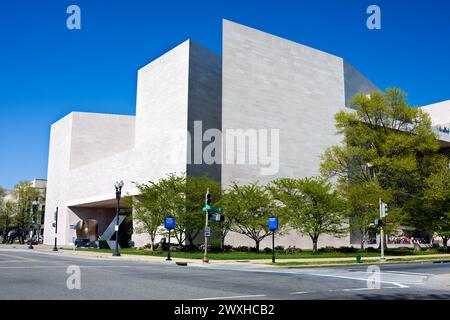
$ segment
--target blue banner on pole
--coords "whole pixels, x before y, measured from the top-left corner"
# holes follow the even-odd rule
[[[164,224],[166,229],[171,230],[175,228],[175,225],[176,221],[175,217],[165,217],[165,220]]]
[[[269,217],[268,222],[268,227],[270,231],[276,231],[278,228],[278,218],[276,217]]]

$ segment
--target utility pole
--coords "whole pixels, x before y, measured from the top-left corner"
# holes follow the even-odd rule
[[[384,215],[384,205],[380,197],[379,201],[380,217],[381,221],[380,228],[380,239],[381,251],[381,255],[380,260],[383,261],[385,260],[384,251],[384,236],[383,223],[382,219]]]
[[[205,205],[206,210],[205,211],[205,226],[204,253],[203,261],[204,263],[208,263],[209,262],[208,255],[208,238],[206,232],[208,228],[208,223],[209,211],[211,207],[211,195],[208,187],[206,194]]]

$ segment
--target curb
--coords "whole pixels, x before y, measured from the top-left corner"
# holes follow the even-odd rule
[[[391,261],[393,262],[387,261],[383,262],[377,261],[369,262],[357,263],[325,264],[316,264],[318,265],[311,264],[307,265],[289,266],[282,266],[272,265],[272,267],[281,268],[294,269],[307,268],[311,267],[316,268],[326,267],[347,266],[358,266],[379,265],[384,265],[403,264],[407,264],[428,263],[434,263],[434,260],[418,260],[414,261]]]

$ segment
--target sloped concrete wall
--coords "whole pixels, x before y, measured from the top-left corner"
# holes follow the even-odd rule
[[[340,139],[335,135],[334,114],[345,106],[343,68],[341,58],[247,27],[225,20],[223,28],[223,95],[222,126],[224,131],[228,129],[279,129],[279,169],[276,174],[261,176],[261,165],[239,165],[223,164],[222,169],[222,184],[226,187],[233,181],[244,183],[257,181],[266,183],[277,177],[294,177],[299,178],[318,174],[320,160],[320,156],[326,147],[339,143]]]

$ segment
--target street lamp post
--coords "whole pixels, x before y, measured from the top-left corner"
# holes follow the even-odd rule
[[[113,254],[113,256],[120,256],[119,249],[119,232],[118,234],[119,228],[119,215],[120,207],[121,191],[124,184],[123,181],[119,181],[121,182],[116,182],[115,186],[116,192],[117,207],[116,208],[116,216],[115,235],[116,241],[115,246],[115,250]]]
[[[54,217],[55,221],[54,221],[53,225],[55,229],[55,235],[53,251],[58,251],[57,244],[57,235],[58,219],[58,207],[56,207],[56,212],[55,210]]]
[[[379,204],[380,222],[381,220],[380,226],[380,247],[381,253],[380,260],[384,261],[385,260],[384,251],[384,231],[382,221],[381,222],[382,214],[382,200],[383,199],[379,198]],[[375,170],[375,168],[373,164],[369,163],[367,163],[367,166],[372,174],[372,176],[375,180],[376,179]]]
[[[37,197],[32,203],[31,210],[32,219],[31,228],[31,232],[29,241],[30,241],[28,248],[29,249],[34,249],[33,244],[32,246],[33,240],[33,238],[36,234],[35,230],[36,216],[38,209],[39,202]]]

